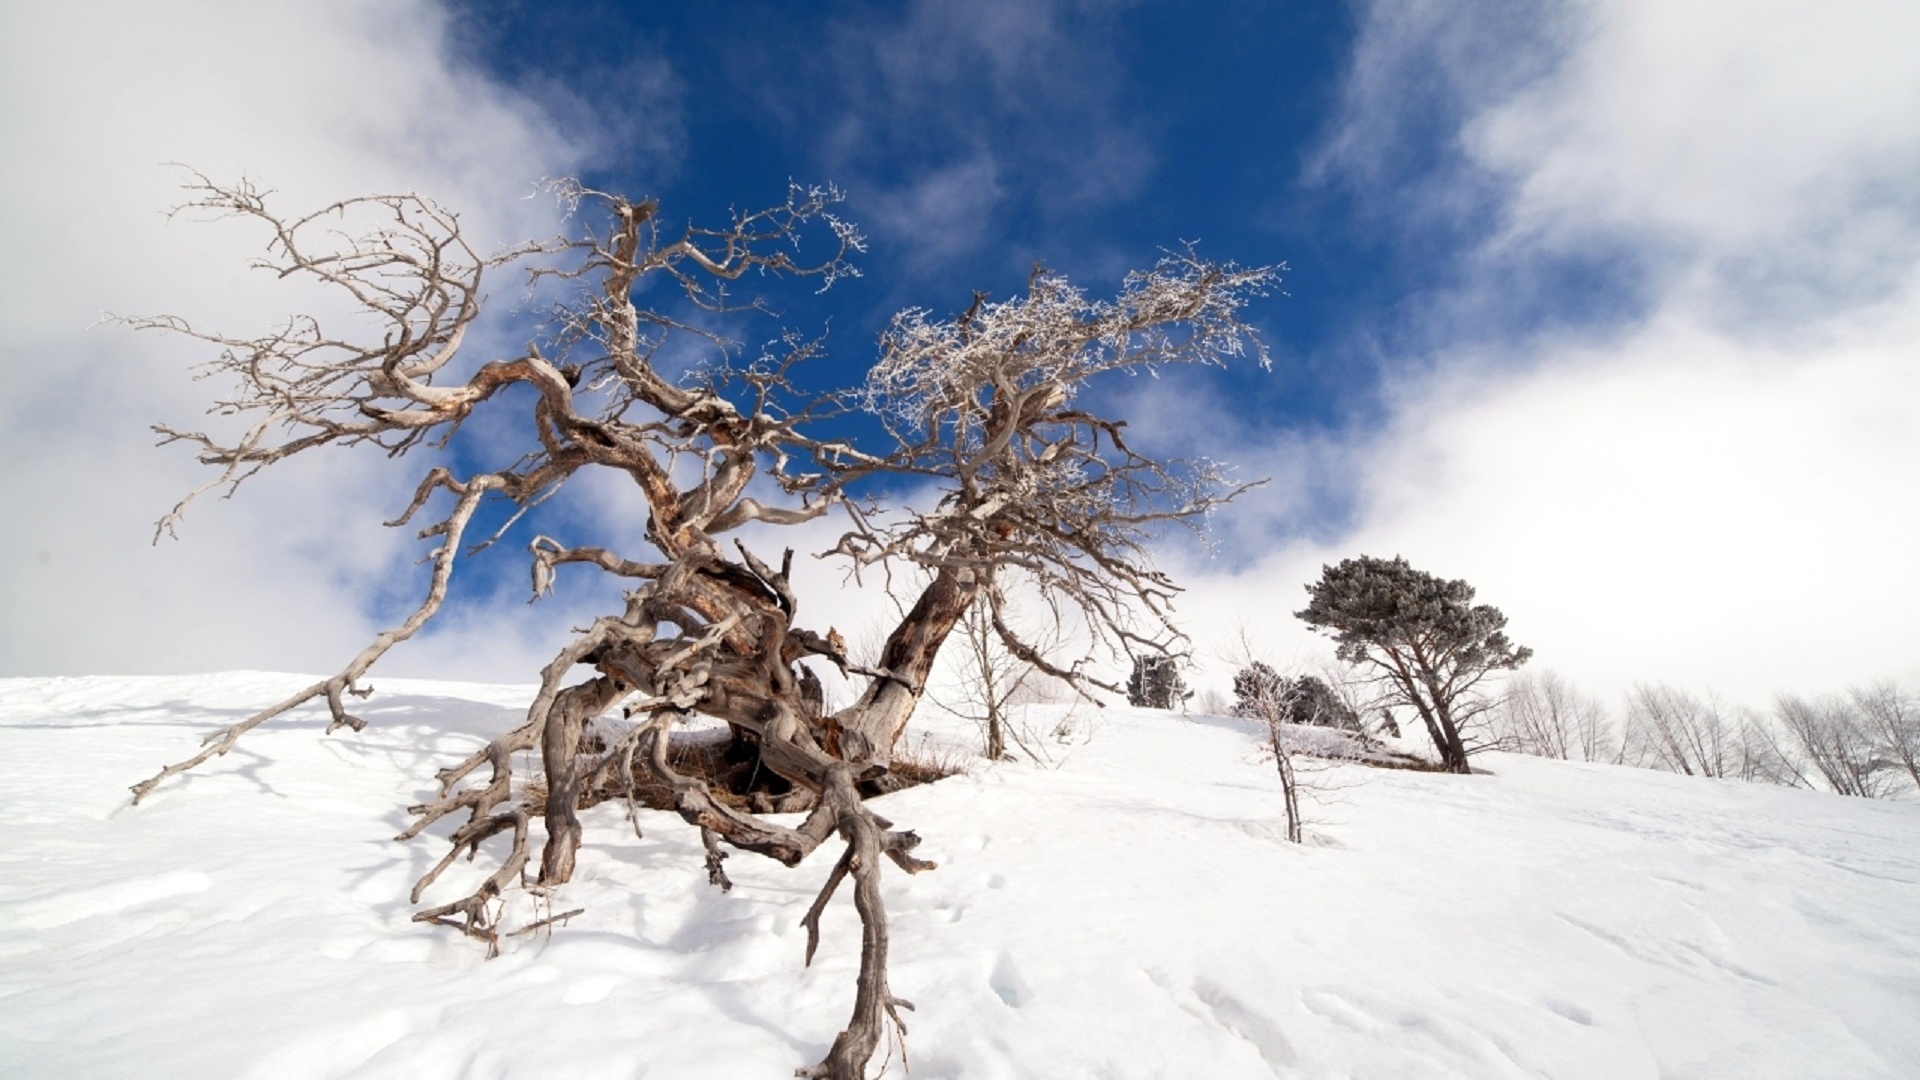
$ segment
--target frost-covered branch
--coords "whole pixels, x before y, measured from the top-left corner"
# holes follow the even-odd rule
[[[360,727],[341,699],[389,648],[419,632],[441,608],[463,559],[508,534],[572,477],[595,470],[627,480],[645,510],[644,554],[570,540],[556,527],[527,543],[533,597],[548,593],[563,567],[597,570],[621,581],[625,602],[570,639],[544,668],[524,721],[440,773],[437,795],[414,808],[403,839],[448,829],[446,853],[416,883],[419,904],[457,858],[506,844],[492,871],[464,895],[416,914],[498,944],[501,896],[534,873],[543,887],[567,882],[585,833],[578,810],[601,798],[651,799],[700,830],[710,882],[726,888],[720,844],[795,866],[836,835],[847,845],[808,919],[812,957],[820,909],[849,876],[863,930],[854,1016],[812,1076],[857,1078],[903,1002],[889,991],[880,856],[911,873],[932,867],[909,854],[918,839],[874,814],[862,797],[878,792],[943,641],[1002,573],[1018,571],[1055,607],[1077,610],[1098,643],[1124,653],[1172,646],[1174,583],[1148,559],[1148,539],[1166,523],[1194,524],[1238,492],[1215,463],[1162,461],[1129,445],[1120,422],[1075,404],[1089,380],[1115,372],[1267,355],[1238,313],[1276,274],[1208,263],[1186,251],[1128,278],[1115,300],[1091,301],[1056,275],[1035,271],[1024,297],[973,306],[951,321],[908,311],[893,322],[867,385],[851,395],[806,397],[789,377],[821,344],[789,333],[748,363],[714,326],[766,309],[745,283],[802,277],[823,288],[850,274],[863,238],[834,212],[838,191],[796,186],[774,207],[734,214],[723,226],[668,225],[659,205],[560,182],[573,232],[487,258],[474,253],[454,214],[417,195],[369,195],[290,217],[249,183],[224,187],[195,175],[189,209],[252,219],[267,231],[266,271],[327,289],[352,315],[341,324],[304,314],[259,337],[230,336],[169,315],[125,322],[193,337],[216,350],[203,374],[229,384],[209,411],[239,426],[223,433],[159,426],[163,442],[188,443],[229,492],[263,469],[321,447],[370,445],[421,470],[401,526],[445,495],[453,505],[422,537],[436,540],[427,599],[333,676],[219,734],[205,750],[135,787],[135,797],[229,749],[249,729],[323,695],[338,726]],[[839,508],[849,523],[833,550],[858,566],[911,565],[923,581],[873,666],[852,665],[836,629],[804,626],[788,549],[775,563],[726,534],[813,521]],[[508,267],[564,292],[543,340],[500,355],[474,354],[486,278]],[[1083,688],[1103,686],[1086,657],[1066,658],[1015,631],[995,599],[987,605],[993,634],[1019,659]],[[743,778],[689,764],[672,729],[690,713],[725,722],[728,754],[752,764]],[[932,509],[890,516],[865,512],[855,497],[901,481],[935,485]],[[528,433],[505,468],[470,466],[503,458],[497,446],[455,442],[483,410]],[[807,659],[819,657],[866,684],[855,703],[830,713]],[[856,448],[831,421],[852,408],[878,415],[891,441],[880,450]],[[653,362],[676,339],[711,350],[713,362],[673,379]],[[503,524],[470,548],[465,532],[484,503],[501,504]],[[174,533],[192,493],[161,520],[157,533]],[[766,819],[768,809],[807,813],[798,827]],[[515,758],[537,748],[541,768],[528,777]],[[618,712],[625,731],[606,735],[602,719]]]

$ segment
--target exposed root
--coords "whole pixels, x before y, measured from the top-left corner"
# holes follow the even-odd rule
[[[898,1009],[913,1009],[912,1003],[892,995],[887,977],[888,926],[879,886],[881,854],[885,854],[911,873],[935,866],[906,854],[919,840],[913,832],[889,832],[889,823],[861,804],[849,772],[843,769],[830,776],[824,799],[838,811],[837,829],[848,845],[801,923],[808,933],[806,960],[809,965],[819,942],[819,920],[838,885],[850,875],[854,880],[855,906],[862,923],[862,945],[855,1004],[849,1024],[836,1038],[823,1062],[795,1071],[798,1077],[831,1080],[864,1080],[865,1067],[889,1024],[899,1039],[904,1056],[906,1027]]]
[[[523,811],[514,810],[507,813],[471,822],[453,837],[448,854],[417,883],[411,901],[418,904],[421,893],[446,869],[463,849],[472,859],[483,841],[510,827],[513,831],[512,847],[498,869],[471,894],[460,900],[416,913],[412,920],[452,926],[472,936],[489,939],[497,936],[496,922],[488,908],[507,886],[522,883],[524,869],[528,860],[528,817]]]
[[[823,907],[849,877],[864,933],[854,1014],[826,1058],[801,1076],[858,1078],[887,1031],[906,1031],[886,977],[887,925],[879,884],[883,856],[910,873],[932,867],[910,854],[917,842],[861,803],[913,776],[894,755],[946,637],[985,594],[993,634],[1012,657],[1080,688],[1093,685],[1097,650],[1160,651],[1181,641],[1169,609],[1178,588],[1147,559],[1149,538],[1165,523],[1196,523],[1240,491],[1216,463],[1153,460],[1126,445],[1121,423],[1075,404],[1085,383],[1112,373],[1267,354],[1239,311],[1276,280],[1277,269],[1211,264],[1188,249],[1130,276],[1112,300],[1093,300],[1058,275],[1036,267],[1023,297],[975,303],[953,320],[904,311],[880,338],[880,357],[862,387],[846,395],[803,395],[787,374],[820,347],[792,336],[740,367],[716,324],[694,324],[639,303],[665,287],[708,314],[740,310],[729,289],[749,276],[804,275],[828,283],[848,272],[860,235],[832,213],[838,191],[793,187],[784,203],[671,234],[657,204],[559,183],[561,197],[590,216],[568,237],[482,259],[462,237],[457,216],[415,195],[363,195],[302,216],[281,215],[253,185],[219,186],[195,174],[189,207],[257,222],[270,235],[263,268],[331,291],[372,322],[299,316],[255,339],[224,336],[169,316],[129,322],[193,337],[217,350],[205,369],[234,383],[211,410],[247,425],[236,439],[161,427],[162,440],[191,446],[228,492],[267,466],[323,446],[373,446],[396,458],[424,445],[446,448],[476,413],[517,415],[532,439],[511,465],[466,477],[428,466],[397,526],[439,498],[446,515],[419,535],[433,542],[430,585],[418,608],[332,676],[210,737],[205,748],[132,788],[136,803],[168,779],[228,752],[247,731],[316,699],[327,701],[330,731],[364,726],[346,707],[373,663],[438,613],[460,555],[486,546],[579,473],[603,470],[631,481],[645,506],[647,561],[537,535],[529,545],[536,598],[564,565],[597,568],[630,586],[622,612],[595,620],[547,664],[524,722],[438,774],[438,794],[416,806],[402,839],[455,820],[445,856],[415,884],[416,903],[456,859],[505,834],[510,846],[492,874],[463,898],[417,913],[498,947],[504,890],[527,881],[532,816],[544,818],[541,887],[569,879],[582,838],[580,809],[607,797],[666,807],[700,830],[709,881],[728,889],[722,845],[796,866],[835,834],[847,845],[805,919],[811,960]],[[753,522],[782,527],[819,519],[839,508],[849,521],[830,552],[860,568],[918,567],[926,575],[870,665],[853,665],[836,630],[796,626],[791,549],[775,564],[722,537]],[[523,258],[532,277],[576,282],[546,344],[515,355],[455,360],[484,300],[483,275]],[[1015,573],[1088,630],[1091,652],[1072,660],[1024,641],[1002,616],[998,580]],[[880,474],[935,484],[931,508],[886,516],[865,512],[853,495]],[[692,711],[727,724],[732,740],[717,761],[675,751],[668,730]],[[720,346],[722,361],[699,378],[668,377],[651,365],[657,351],[689,336]],[[878,455],[810,432],[851,407],[875,417],[891,447]],[[855,701],[829,715],[810,658],[867,681]],[[624,703],[637,728],[609,741],[584,741],[587,721]],[[483,500],[504,503],[501,530],[469,549],[464,532]],[[513,773],[517,755],[539,748],[543,787]],[[765,815],[804,811],[791,828]],[[185,502],[159,525],[170,532]],[[581,666],[594,676],[567,687]]]
[[[518,730],[496,739],[477,755],[492,765],[491,780],[483,787],[464,789],[431,802],[410,807],[408,812],[416,816],[415,822],[394,838],[401,841],[410,840],[443,817],[463,809],[470,812],[470,820],[477,820],[507,800],[511,793],[512,766],[511,755],[519,748]]]
[[[853,845],[849,844],[830,872],[815,900],[802,920],[801,925],[807,932],[807,943],[802,966],[810,966],[819,942],[819,920],[839,885],[848,872],[855,853]]]
[[[731,890],[732,883],[724,871],[722,863],[729,856],[719,848],[719,835],[710,829],[701,828],[702,842],[706,852],[706,867],[710,884],[718,887],[723,893]]]
[[[535,932],[541,929],[557,925],[563,925],[572,918],[585,912],[585,908],[576,908],[568,911],[544,917],[503,935],[508,937],[521,936]]]

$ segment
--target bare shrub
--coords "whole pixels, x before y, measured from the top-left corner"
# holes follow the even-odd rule
[[[994,630],[991,600],[984,595],[964,614],[942,655],[948,659],[945,684],[941,691],[930,695],[929,700],[949,714],[974,722],[981,729],[984,756],[993,761],[1011,757],[1010,745],[1038,763],[1049,759],[1042,743],[1020,720],[1021,706],[1064,700],[1074,695],[1070,686],[1009,650]],[[1038,625],[1018,617],[1003,588],[1001,595],[1002,616],[1045,653],[1059,650],[1061,613],[1056,610],[1047,613],[1052,617]]]
[[[1728,706],[1712,695],[1700,699],[1664,684],[1639,684],[1629,693],[1621,759],[1630,764],[1693,775],[1808,787],[1805,775],[1769,718],[1753,711]]]
[[[1913,696],[1905,693],[1891,682],[1851,690],[1849,697],[1861,716],[1863,725],[1877,744],[1879,756],[1887,769],[1903,772],[1916,789],[1920,793],[1920,707]]]
[[[1232,715],[1258,721],[1264,729],[1267,750],[1281,782],[1288,841],[1302,843],[1305,825],[1301,796],[1317,793],[1323,783],[1310,777],[1314,764],[1300,761],[1303,754],[1318,761],[1320,768],[1329,760],[1353,760],[1379,764],[1378,744],[1365,737],[1353,697],[1353,687],[1336,672],[1327,672],[1327,679],[1304,673],[1285,674],[1257,657],[1250,632],[1242,626],[1237,642],[1223,653],[1234,669]]]
[[[1739,756],[1732,777],[1747,781],[1808,788],[1814,787],[1801,763],[1791,750],[1786,735],[1768,714],[1744,709],[1738,712],[1739,732]]]
[[[1627,762],[1687,774],[1721,778],[1734,771],[1740,756],[1739,728],[1715,698],[1700,699],[1663,684],[1639,684],[1629,693],[1624,736],[1624,755]]]
[[[1269,679],[1236,679],[1236,714],[1261,722],[1265,728],[1269,749],[1282,785],[1286,824],[1286,838],[1293,843],[1301,843],[1303,831],[1300,803],[1300,785],[1291,744],[1284,731],[1297,709],[1305,705],[1297,689],[1298,683],[1277,677]],[[1258,667],[1271,675],[1272,669],[1260,663]],[[1251,671],[1255,662],[1251,662],[1242,671]]]
[[[1500,705],[1490,715],[1490,724],[1498,744],[1530,755],[1568,760],[1614,762],[1620,759],[1622,747],[1616,728],[1603,702],[1584,694],[1557,672],[1547,670],[1520,674],[1510,681]]]
[[[1835,794],[1868,798],[1884,797],[1892,792],[1899,768],[1890,746],[1882,741],[1881,718],[1862,706],[1862,697],[1878,706],[1887,700],[1867,693],[1850,698],[1833,697],[1817,702],[1789,694],[1777,697],[1773,713],[1794,748]]]

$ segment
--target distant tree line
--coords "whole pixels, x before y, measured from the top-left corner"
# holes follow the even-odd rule
[[[1867,798],[1920,797],[1920,699],[1889,682],[1819,698],[1782,693],[1766,711],[1730,705],[1711,695],[1698,696],[1663,683],[1639,684],[1626,695],[1624,712],[1617,718],[1601,699],[1585,693],[1556,671],[1515,674],[1461,735],[1469,751],[1501,750],[1563,760],[1627,765],[1699,776],[1777,784]],[[1269,722],[1336,728],[1371,735],[1399,735],[1392,704],[1352,672],[1285,675],[1263,661],[1244,663],[1234,676],[1231,704],[1214,693],[1206,709]]]
[[[1398,735],[1395,711],[1409,710],[1425,728],[1445,769],[1467,773],[1469,755],[1490,748],[1563,759],[1627,764],[1687,774],[1783,784],[1872,799],[1920,793],[1920,700],[1889,682],[1817,699],[1782,693],[1766,713],[1727,705],[1661,684],[1642,684],[1628,694],[1624,718],[1616,725],[1605,706],[1552,671],[1511,675],[1498,685],[1488,677],[1515,671],[1528,661],[1532,651],[1507,639],[1505,615],[1490,605],[1475,603],[1475,590],[1465,581],[1443,579],[1411,567],[1405,559],[1362,556],[1324,567],[1321,579],[1307,587],[1310,604],[1295,616],[1333,638],[1347,671],[1337,689],[1313,675],[1286,676],[1260,661],[1243,662],[1234,679],[1235,713],[1278,718],[1287,723],[1367,729],[1362,715],[1378,715],[1382,733]]]
[[[1920,795],[1920,698],[1888,682],[1818,699],[1782,693],[1764,713],[1658,683],[1637,685],[1626,697],[1624,714],[1617,723],[1606,705],[1553,671],[1515,673],[1533,653],[1509,640],[1500,609],[1476,602],[1473,586],[1414,569],[1405,559],[1362,556],[1324,567],[1321,579],[1307,587],[1310,603],[1295,616],[1333,639],[1345,668],[1290,674],[1257,657],[1242,637],[1229,704],[1210,690],[1201,708],[1258,720],[1267,725],[1291,800],[1293,786],[1279,729],[1284,725],[1333,728],[1359,734],[1401,736],[1398,716],[1410,714],[1428,734],[1443,769],[1465,773],[1470,755],[1492,748],[1565,760],[1631,765],[1691,775],[1780,784],[1870,799]],[[1137,655],[1126,689],[1130,705],[1180,710],[1192,696],[1174,655]]]
[[[1729,706],[1711,696],[1699,697],[1664,684],[1641,684],[1628,693],[1623,721],[1616,727],[1603,705],[1551,672],[1516,678],[1490,721],[1492,739],[1503,748],[1544,757],[1618,763],[1695,775],[1781,784],[1874,799],[1920,793],[1920,701],[1893,684],[1883,683],[1817,699],[1782,693],[1767,712]]]

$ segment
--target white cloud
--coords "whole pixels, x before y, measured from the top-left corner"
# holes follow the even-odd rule
[[[1920,571],[1907,556],[1920,515],[1908,490],[1920,467],[1920,368],[1889,339],[1917,328],[1911,317],[1867,328],[1864,343],[1837,334],[1823,344],[1787,351],[1747,346],[1671,315],[1606,344],[1564,347],[1522,376],[1455,371],[1424,383],[1373,462],[1367,521],[1350,543],[1363,550],[1403,552],[1417,563],[1472,581],[1515,619],[1515,628],[1547,661],[1611,691],[1641,679],[1717,688],[1759,705],[1779,689],[1832,690],[1848,683],[1919,675],[1900,598],[1920,601]]]
[[[1098,27],[1104,6],[1021,0],[957,3],[946,0],[918,0],[877,18],[870,12],[837,24],[820,58],[822,79],[837,86],[841,96],[821,148],[826,168],[845,179],[864,218],[889,245],[911,250],[922,268],[973,251],[992,237],[1008,196],[1032,197],[1047,213],[1083,213],[1137,193],[1154,166],[1146,143],[1115,110],[1116,63]]]
[[[460,65],[448,50],[444,12],[431,2],[9,5],[0,16],[0,226],[9,256],[1,272],[0,497],[8,522],[0,531],[0,672],[135,672],[243,667],[329,669],[359,649],[374,626],[368,611],[411,602],[422,583],[409,573],[391,597],[369,593],[415,555],[409,536],[378,526],[403,503],[415,477],[378,456],[334,455],[292,462],[254,480],[234,502],[202,501],[188,517],[182,542],[148,546],[152,521],[204,475],[179,448],[153,449],[149,422],[194,423],[211,390],[186,378],[193,347],[94,323],[102,312],[179,312],[237,332],[260,330],[301,305],[265,275],[245,272],[261,238],[235,223],[168,223],[161,212],[180,200],[178,161],[225,181],[245,174],[279,190],[285,207],[302,208],[369,190],[421,190],[464,212],[463,226],[483,250],[556,229],[548,204],[522,199],[541,176],[574,168],[580,157],[527,102]]]
[[[895,243],[907,249],[909,261],[918,266],[929,266],[976,249],[992,238],[987,223],[1002,194],[992,154],[982,151],[971,158],[926,172],[901,187],[877,192],[869,200],[874,227],[896,238]]]
[[[1463,264],[1456,289],[1431,299],[1425,348],[1398,356],[1387,426],[1323,446],[1361,478],[1353,529],[1330,544],[1295,543],[1242,574],[1200,573],[1187,606],[1202,639],[1225,638],[1240,618],[1266,629],[1282,655],[1313,651],[1290,615],[1323,562],[1358,553],[1404,554],[1419,567],[1470,581],[1511,616],[1514,636],[1590,689],[1613,695],[1636,680],[1664,680],[1763,706],[1775,691],[1821,692],[1882,677],[1920,681],[1910,612],[1920,608],[1920,573],[1910,556],[1920,524],[1920,316],[1920,203],[1920,71],[1905,44],[1920,37],[1920,11],[1902,3],[1672,3],[1611,2],[1537,8],[1532,22],[1494,19],[1496,6],[1378,2],[1369,9],[1343,116],[1320,163],[1375,200],[1395,200],[1391,145],[1410,106],[1390,95],[1430,89],[1446,97],[1419,107],[1458,119],[1454,156],[1411,182],[1426,196],[1404,204],[1415,217],[1492,203],[1499,224]],[[1580,250],[1602,251],[1633,271],[1639,315],[1565,319],[1575,330],[1514,332],[1495,313],[1555,261]],[[1495,53],[1532,42],[1491,68]]]
[[[1621,228],[1672,245],[1686,258],[1792,260],[1797,274],[1824,277],[1835,269],[1803,261],[1812,254],[1849,258],[1912,249],[1914,199],[1906,183],[1920,166],[1915,117],[1920,115],[1920,64],[1914,64],[1912,43],[1920,38],[1920,8],[1895,0],[1848,0],[1834,4],[1784,0],[1679,4],[1629,0],[1581,7],[1574,47],[1551,73],[1519,94],[1483,105],[1466,126],[1465,145],[1473,159],[1515,181],[1508,226],[1514,235],[1576,245]],[[1864,221],[1896,225],[1881,235],[1857,233],[1850,227]]]
[[[1373,193],[1414,215],[1496,204],[1501,225],[1462,267],[1458,291],[1436,299],[1431,347],[1405,357],[1385,430],[1274,447],[1272,468],[1233,431],[1214,452],[1285,481],[1245,517],[1290,522],[1317,496],[1312,471],[1358,477],[1354,530],[1324,544],[1299,542],[1238,573],[1189,567],[1187,610],[1205,651],[1245,621],[1284,654],[1306,646],[1291,615],[1321,562],[1368,550],[1473,581],[1547,664],[1604,693],[1637,679],[1664,679],[1760,702],[1775,689],[1818,691],[1877,677],[1920,678],[1920,661],[1901,619],[1920,605],[1910,552],[1920,515],[1919,305],[1920,77],[1900,53],[1920,16],[1904,4],[1568,4],[1529,21],[1506,9],[1399,1],[1369,8],[1346,113],[1321,167],[1370,184],[1405,180],[1384,166],[1411,97],[1458,121],[1452,164],[1421,178],[1421,198]],[[328,667],[360,647],[372,625],[364,590],[412,556],[406,537],[379,527],[413,477],[381,458],[323,457],[274,470],[232,502],[197,506],[183,542],[147,547],[151,521],[202,475],[183,453],[151,448],[147,422],[193,418],[208,389],[183,377],[192,349],[91,324],[102,310],[190,312],[239,329],[265,325],[290,308],[269,282],[241,270],[256,238],[224,225],[164,224],[181,160],[223,179],[247,172],[281,189],[291,206],[374,188],[423,190],[460,209],[484,244],[551,230],[539,204],[516,198],[579,158],[527,101],[462,68],[446,50],[441,12],[428,3],[208,4],[12,6],[0,14],[0,227],[10,258],[0,272],[0,507],[0,671],[30,673]],[[1489,339],[1480,318],[1541,263],[1589,245],[1617,250],[1644,270],[1646,294],[1633,319],[1514,339]],[[496,676],[550,650],[536,630],[565,626],[574,601],[503,624],[504,604],[394,656],[391,670]],[[966,198],[1008,181],[981,157],[895,196],[907,210],[967,221]],[[863,606],[818,564],[801,561],[825,593],[807,617],[848,630]]]

